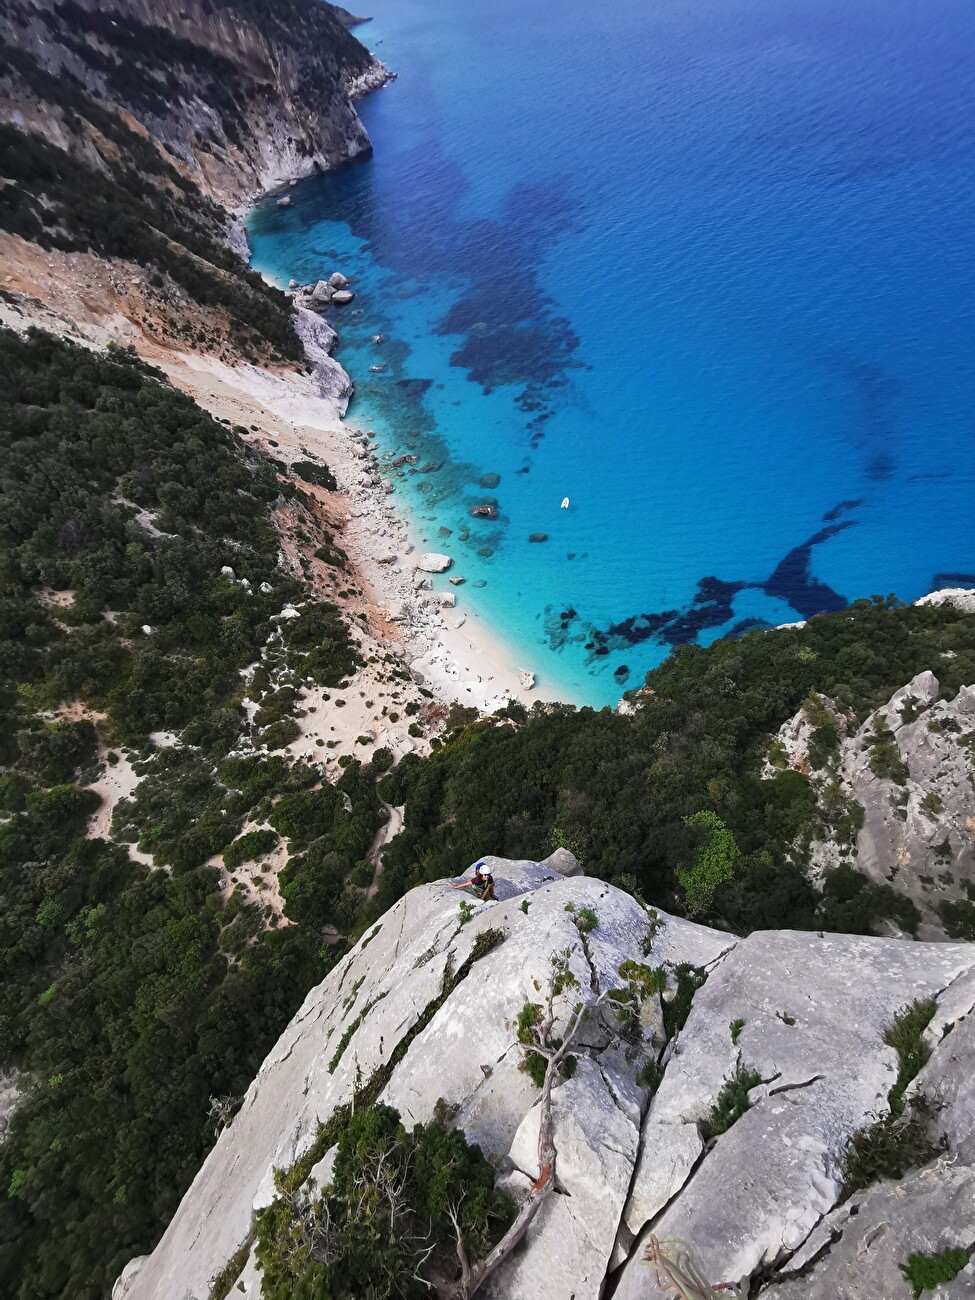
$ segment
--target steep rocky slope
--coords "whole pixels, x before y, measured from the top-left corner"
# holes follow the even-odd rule
[[[291,301],[246,265],[247,244],[238,222],[226,211],[260,190],[366,155],[372,149],[352,100],[389,79],[385,70],[349,32],[339,13],[318,0],[229,0],[150,4],[141,0],[10,0],[0,41],[0,257],[4,264],[0,314],[18,329],[28,322],[94,342],[117,341],[156,361],[173,351],[209,352],[228,362],[305,364]]]
[[[132,1262],[115,1288],[115,1300],[153,1300],[161,1295],[206,1300],[212,1280],[236,1254],[230,1294],[258,1298],[262,1281],[251,1244],[253,1213],[274,1200],[274,1167],[288,1169],[313,1146],[320,1126],[367,1081],[412,1124],[446,1113],[496,1163],[500,1184],[521,1199],[535,1194],[538,1091],[521,1067],[517,1017],[552,979],[552,958],[563,952],[580,988],[555,995],[556,1022],[564,1027],[577,997],[589,1004],[625,983],[624,961],[665,968],[670,990],[645,1002],[638,1030],[621,1038],[616,1018],[600,1010],[580,1032],[577,1069],[552,1092],[558,1182],[528,1232],[527,1247],[506,1261],[479,1294],[556,1300],[674,1294],[642,1256],[652,1240],[681,1242],[686,1261],[664,1244],[669,1267],[696,1267],[710,1281],[751,1279],[752,1293],[906,1299],[912,1291],[900,1268],[910,1255],[975,1245],[975,1110],[968,1081],[975,1069],[975,946],[789,932],[756,933],[744,940],[653,911],[610,885],[555,870],[572,864],[565,855],[543,863],[492,860],[500,899],[476,908],[468,923],[444,883],[424,886],[405,896],[310,995],[270,1055],[152,1255]],[[849,1140],[892,1110],[894,1083],[929,1099],[917,1112],[930,1140],[922,1168],[845,1196],[844,1161]],[[926,998],[928,1061],[913,1082],[898,1051],[884,1041],[899,1011]],[[748,1090],[735,1121],[722,1133],[713,1109],[735,1076],[746,1070]],[[330,1152],[317,1150],[309,1179],[321,1186],[329,1180]],[[682,1029],[676,1011],[699,984]]]
[[[97,140],[78,141],[71,116],[78,111],[32,70],[32,63],[75,91],[126,112],[181,165],[204,192],[221,202],[233,202],[250,193],[369,152],[369,141],[351,99],[388,79],[384,69],[348,31],[342,17],[327,4],[300,0],[274,4],[259,0],[189,0],[159,4],[138,0],[44,0],[40,4],[14,0],[6,8],[8,49],[2,118],[41,132],[60,148],[98,152]]]
[[[830,837],[812,844],[812,866],[818,873],[847,861],[878,883],[889,884],[912,901],[921,915],[919,937],[975,939],[975,686],[963,686],[951,700],[942,699],[939,680],[926,670],[897,692],[859,728],[834,702],[817,696],[780,729],[772,748],[775,766],[789,765],[810,778],[821,806],[844,799],[855,811],[853,834],[844,842]]]

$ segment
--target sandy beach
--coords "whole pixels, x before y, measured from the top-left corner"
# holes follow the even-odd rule
[[[344,419],[353,382],[331,355],[337,335],[322,317],[300,306],[295,321],[312,368],[307,374],[286,366],[269,368],[185,350],[149,335],[139,322],[152,316],[140,268],[124,262],[105,263],[87,254],[40,250],[8,235],[0,238],[10,271],[6,285],[21,295],[21,305],[0,304],[0,320],[20,330],[32,322],[98,347],[111,341],[130,346],[217,418],[236,428],[242,439],[287,465],[300,460],[323,461],[337,479],[337,492],[306,485],[312,514],[287,507],[274,511],[285,562],[312,592],[337,604],[346,614],[364,664],[342,692],[306,686],[299,717],[301,736],[287,748],[293,755],[321,761],[334,780],[338,756],[349,753],[366,760],[377,747],[389,747],[397,758],[410,751],[425,753],[454,702],[489,714],[514,699],[526,705],[565,697],[542,677],[525,686],[538,670],[534,662],[517,657],[473,604],[469,586],[449,581],[465,576],[460,562],[435,575],[417,570],[421,554],[435,549],[398,500],[391,452],[384,459],[367,430]],[[348,554],[348,568],[336,571],[315,559],[315,550],[330,536]],[[232,242],[245,252],[242,228],[237,225]],[[331,707],[325,695],[342,699],[343,707]]]
[[[311,375],[269,370],[246,364],[232,366],[211,357],[182,352],[160,360],[170,379],[213,414],[239,428],[242,437],[285,463],[309,459],[323,461],[335,475],[338,491],[308,486],[320,522],[348,555],[350,569],[338,577],[312,558],[315,547],[297,542],[287,509],[275,512],[286,560],[319,593],[345,610],[366,661],[345,690],[306,688],[301,737],[288,748],[294,753],[330,764],[344,752],[364,757],[381,745],[397,754],[423,750],[453,702],[489,713],[516,699],[527,705],[559,697],[546,691],[544,681],[529,689],[524,673],[534,673],[533,663],[518,661],[466,597],[465,587],[449,580],[464,577],[460,565],[432,575],[416,567],[427,546],[397,507],[394,487],[369,432],[343,420],[352,383],[327,350],[333,340],[331,327],[308,311],[299,308],[299,327],[314,369]],[[412,702],[422,706],[423,737],[410,736],[405,706]],[[408,680],[390,670],[390,661],[408,670]],[[344,708],[327,707],[336,698],[343,699]],[[430,696],[444,708],[431,707]]]

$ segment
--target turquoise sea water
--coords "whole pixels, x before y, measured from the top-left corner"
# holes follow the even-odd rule
[[[338,356],[358,386],[349,418],[376,431],[381,450],[419,457],[397,471],[398,500],[468,581],[459,596],[489,619],[546,684],[581,702],[608,704],[678,643],[796,619],[878,592],[911,600],[938,585],[975,584],[975,10],[967,0],[763,0],[615,0],[497,0],[489,6],[433,0],[372,0],[373,21],[357,33],[400,77],[359,105],[376,150],[371,161],[297,185],[289,209],[265,200],[249,220],[255,266],[284,283],[341,270],[354,280],[355,304],[331,314],[342,338]],[[496,498],[497,521],[470,519],[470,506]]]

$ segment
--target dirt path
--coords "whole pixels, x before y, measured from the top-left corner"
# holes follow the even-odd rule
[[[366,899],[371,900],[378,891],[379,883],[383,870],[382,853],[385,846],[403,827],[405,807],[394,807],[381,800],[388,815],[388,821],[378,830],[366,858],[374,867],[373,879],[366,893]]]

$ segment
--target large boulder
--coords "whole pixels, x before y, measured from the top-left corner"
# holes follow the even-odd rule
[[[566,877],[583,875],[584,871],[577,858],[567,848],[559,847],[543,861],[542,865],[553,870]]]
[[[452,563],[451,557],[440,553],[424,553],[416,560],[416,567],[425,573],[440,573],[449,568]]]

